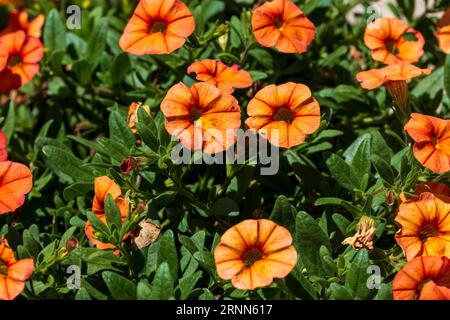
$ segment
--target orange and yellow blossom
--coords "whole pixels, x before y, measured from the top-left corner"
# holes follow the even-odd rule
[[[446,120],[426,115],[415,113],[413,113],[410,120],[405,124],[404,129],[414,141],[413,152],[416,159],[424,166],[434,172],[440,174],[450,171],[450,120]]]
[[[45,20],[45,15],[39,15],[35,18],[29,22],[29,15],[27,10],[21,10],[21,11],[14,9],[11,13],[8,24],[4,29],[0,30],[0,36],[13,32],[19,31],[21,30],[25,32],[27,36],[36,38],[40,38],[42,34],[42,30]]]
[[[393,298],[396,300],[450,300],[450,259],[444,256],[439,257],[419,256],[410,261],[398,272],[393,281]]]
[[[450,54],[450,8],[448,8],[440,20],[438,21],[437,26],[436,36],[438,40],[439,46],[442,51],[447,54]]]
[[[308,47],[315,37],[315,26],[295,4],[289,0],[275,0],[264,3],[255,9],[252,15],[252,30],[257,42],[266,47],[274,47],[279,51],[285,53],[301,53],[306,52]]]
[[[214,257],[218,275],[225,280],[231,280],[233,287],[244,290],[252,290],[270,285],[274,278],[284,278],[289,274],[296,264],[297,260],[297,253],[295,249],[292,245],[292,237],[287,229],[270,220],[264,219],[256,220],[245,220],[227,230],[222,236],[220,242],[214,252]]]
[[[307,136],[318,130],[320,123],[320,107],[317,101],[313,98],[310,90],[306,85],[290,82],[280,85],[269,85],[259,91],[249,103],[247,107],[247,113],[250,117],[244,122],[249,129],[256,131],[265,136],[271,144],[284,148],[290,148],[303,143]]]
[[[120,39],[119,44],[121,48],[125,51],[135,55],[156,54],[168,54],[178,49],[183,46],[187,38],[194,32],[195,26],[195,22],[193,17],[187,6],[181,0],[140,0]]]
[[[211,154],[217,153],[226,150],[236,142],[236,131],[241,127],[241,119],[240,108],[237,101],[232,95],[228,94],[208,83],[203,82],[193,84],[191,89],[182,83],[177,84],[170,88],[165,97],[161,103],[161,109],[166,118],[165,122],[165,126],[168,133],[180,140],[185,147],[191,150],[201,150],[206,153]]]
[[[232,94],[235,88],[245,88],[251,86],[253,82],[250,73],[244,70],[239,70],[239,66],[237,65],[230,67],[219,61],[211,59],[206,59],[192,63],[187,70],[189,74],[195,72],[197,80],[209,83],[227,93]]]
[[[423,48],[425,41],[421,33],[408,26],[406,22],[396,18],[379,18],[368,24],[365,31],[364,38],[365,45],[371,50],[372,58],[385,64],[395,64],[399,62],[413,63],[417,62],[424,53]]]
[[[30,278],[34,270],[34,262],[32,258],[28,258],[20,260],[15,259],[13,250],[9,246],[6,240],[2,239],[0,242],[0,300],[13,300],[24,290],[26,281]]]
[[[422,192],[418,200],[405,202],[400,204],[397,215],[395,219],[400,228],[395,236],[396,241],[403,250],[407,260],[411,260],[417,256],[445,256],[450,257],[450,199],[442,195],[438,196],[428,192]]]
[[[0,161],[0,215],[10,212],[12,212],[21,207],[25,201],[25,195],[31,191],[33,183],[32,174],[29,168],[22,164],[9,161]]]

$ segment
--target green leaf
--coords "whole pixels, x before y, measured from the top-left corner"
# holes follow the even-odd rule
[[[75,76],[82,86],[86,85],[87,84],[91,81],[92,75],[92,71],[90,63],[85,59],[82,59],[77,61],[73,64],[72,69],[75,75]]]
[[[187,299],[193,290],[196,284],[201,277],[202,275],[202,271],[198,271],[194,273],[180,279],[178,287],[180,291],[180,299],[183,300]]]
[[[156,300],[167,300],[173,297],[174,287],[174,281],[171,275],[171,271],[168,262],[163,262],[158,268],[155,275],[154,279],[152,283],[152,288],[151,299]]]
[[[178,268],[179,264],[178,257],[176,249],[175,241],[173,231],[169,230],[164,233],[160,239],[159,243],[159,247],[157,257],[157,265],[160,266],[166,261],[170,269],[171,279],[176,280],[178,277]]]
[[[60,50],[60,49],[64,50],[66,46],[66,36],[65,27],[59,14],[56,9],[52,9],[46,18],[46,21],[43,32],[43,39],[45,48],[53,51],[56,50]]]
[[[334,300],[354,300],[354,298],[351,293],[347,290],[347,288],[343,286],[336,283],[333,283],[330,285],[331,297]]]
[[[239,214],[239,208],[235,201],[229,198],[219,198],[210,208],[209,213],[213,216],[231,216],[231,217],[240,215]]]
[[[95,69],[99,62],[101,57],[105,50],[106,46],[106,41],[108,29],[108,18],[101,18],[97,24],[92,31],[91,35],[88,42],[87,55],[87,61],[89,61],[92,70]]]
[[[109,235],[110,232],[108,228],[95,214],[90,211],[89,210],[86,214],[87,217],[91,225],[96,232],[101,232],[105,234],[105,235]]]
[[[383,181],[389,185],[387,186],[394,186],[395,184],[395,178],[394,173],[389,163],[379,156],[375,154],[372,154],[371,159],[372,162],[376,170],[380,176]]]
[[[362,177],[367,174],[368,176],[370,173],[371,163],[370,159],[371,153],[371,134],[366,133],[354,141],[350,147],[348,147],[344,153],[345,161],[351,166],[356,177]],[[363,179],[360,179],[359,185],[359,189],[364,191],[367,186],[362,185]]]
[[[85,183],[81,182],[79,183],[75,183],[69,186],[64,189],[63,194],[64,200],[69,201],[70,201],[79,196],[86,196],[87,193],[93,190],[93,184],[91,183]]]
[[[393,299],[392,288],[392,282],[391,282],[387,284],[385,283],[381,284],[375,297],[374,296],[374,300],[391,300]]]
[[[136,300],[136,286],[133,282],[122,276],[116,273],[109,271],[105,271],[102,273],[102,277],[112,297],[117,300]]]
[[[294,207],[290,203],[288,199],[284,195],[280,195],[276,200],[271,214],[270,219],[279,224],[286,227],[292,232],[294,231],[295,227],[295,221],[296,211]]]
[[[352,262],[351,261],[350,269],[346,275],[345,287],[351,292],[353,296],[359,299],[366,299],[369,293],[369,289],[367,285],[368,274],[367,271],[369,264],[369,257],[367,249],[361,249],[356,255]]]
[[[119,208],[113,198],[110,194],[108,194],[105,205],[105,208],[106,220],[110,228],[113,224],[114,225],[119,229],[121,228],[122,223],[122,219],[121,214]]]
[[[143,142],[151,149],[155,152],[159,152],[159,143],[157,129],[153,120],[142,108],[138,108],[138,122],[136,123],[136,127],[140,136],[141,136]]]
[[[66,179],[68,178],[74,181],[83,181],[92,182],[94,178],[92,172],[86,168],[82,168],[83,162],[75,156],[70,152],[58,147],[48,145],[43,148],[43,154],[44,154],[48,164],[55,173],[63,173],[62,177]]]
[[[315,275],[322,276],[326,274],[320,256],[320,247],[324,246],[331,252],[331,245],[327,236],[313,217],[304,212],[298,212],[296,219],[296,229],[295,242],[301,259],[309,275]]]
[[[109,120],[109,126],[110,138],[125,145],[130,150],[135,144],[135,139],[133,134],[130,128],[125,120],[117,111],[113,111],[110,115]]]
[[[16,116],[15,107],[13,103],[14,102],[10,102],[6,119],[3,125],[3,129],[2,130],[8,142],[9,140],[10,142],[12,135],[13,135],[16,121]]]
[[[446,55],[444,71],[444,87],[447,94],[447,96],[449,96],[450,98],[450,55]]]
[[[113,84],[118,84],[122,82],[126,75],[130,72],[131,68],[131,62],[128,54],[126,53],[122,53],[115,57],[115,58],[112,64],[111,71],[111,79]]]
[[[330,171],[334,179],[343,187],[352,192],[355,189],[359,189],[361,179],[356,176],[355,171],[349,164],[336,154],[332,154],[326,161],[326,164]]]

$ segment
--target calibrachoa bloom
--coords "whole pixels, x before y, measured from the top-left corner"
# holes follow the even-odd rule
[[[450,300],[450,260],[446,257],[432,257],[422,256],[415,258],[407,263],[402,270],[398,272],[393,281],[393,296],[395,300]]]
[[[431,69],[423,69],[407,63],[399,62],[399,63],[387,66],[382,68],[359,72],[356,76],[357,79],[360,83],[361,87],[370,90],[380,87],[381,85],[385,85],[389,95],[396,103],[403,113],[404,117],[408,117],[410,112],[408,98],[408,90],[407,81],[413,78],[423,75],[427,75],[431,73]]]
[[[32,174],[29,168],[22,164],[9,161],[0,161],[0,215],[5,213],[12,212],[22,206],[25,200],[25,195],[31,191],[32,187]]]
[[[105,204],[109,194],[114,199],[120,211],[122,218],[122,223],[126,218],[129,211],[129,204],[127,200],[119,197],[122,192],[119,185],[114,182],[113,180],[106,176],[95,177],[94,186],[95,197],[94,197],[92,210],[103,223],[106,224]],[[104,243],[96,239],[94,232],[94,230],[89,221],[87,221],[85,227],[85,233],[91,243],[101,250],[109,249],[113,249],[116,247],[112,244]],[[123,237],[127,239],[128,234]]]
[[[417,201],[413,201],[401,203],[395,220],[400,227],[395,236],[396,241],[403,250],[407,259],[410,260],[419,255],[430,256],[445,256],[450,257],[450,198],[442,196],[438,197],[431,193],[427,192],[422,192]]]
[[[153,54],[168,54],[183,46],[186,40],[193,32],[195,28],[195,22],[193,17],[187,6],[179,0],[140,0],[138,5],[132,17],[128,23],[120,39],[120,47],[125,51],[136,55]]]
[[[315,36],[315,29],[314,25],[294,3],[289,0],[273,0],[262,5],[254,10],[252,17],[252,28],[255,38],[262,46],[269,47],[274,47],[281,52],[286,53],[301,53],[305,52]]]
[[[414,29],[409,27],[406,22],[396,18],[379,18],[367,25],[364,36],[364,43],[371,51],[372,57],[374,60],[382,62],[386,64],[394,64],[400,61],[412,63],[417,62],[424,53],[423,48],[425,42],[422,34]]]
[[[225,150],[235,143],[236,139],[236,130],[241,126],[241,119],[240,108],[237,101],[234,97],[207,83],[195,83],[190,89],[182,83],[177,84],[169,89],[166,96],[161,103],[161,109],[166,118],[165,125],[167,131],[173,136],[180,140],[185,147],[191,150],[203,150],[203,152],[211,154]]]
[[[126,216],[128,213],[128,202],[124,199],[119,197],[122,192],[120,186],[107,176],[103,176],[99,177],[96,177],[94,181],[94,188],[95,196],[93,201],[92,212],[98,215],[104,215],[105,205],[108,195],[110,195],[114,199],[120,210],[122,214]]]
[[[4,134],[0,128],[0,161],[6,161],[8,156],[6,149],[7,144],[7,140]]]
[[[270,285],[274,278],[284,278],[289,274],[296,264],[297,260],[297,253],[295,249],[292,245],[292,237],[288,230],[270,220],[264,219],[256,220],[245,220],[229,229],[223,234],[219,243],[214,252],[214,257],[218,275],[223,279],[232,281],[233,286],[239,289],[248,290],[252,290]]]
[[[415,113],[413,113],[410,119],[404,128],[415,142],[414,144],[413,151],[415,157],[422,165],[439,174],[448,172],[450,169],[450,121],[426,115]]]
[[[450,197],[450,187],[447,185],[443,183],[433,182],[424,182],[426,183],[421,183],[416,186],[414,190],[414,195],[417,197],[410,197],[403,193],[400,194],[400,202],[416,201],[421,194],[425,192],[428,192],[433,194],[437,197],[443,196],[446,197]]]
[[[356,76],[357,79],[360,83],[361,87],[365,89],[372,90],[381,86],[385,84],[388,89],[393,87],[396,82],[405,82],[419,76],[423,75],[427,75],[431,73],[431,69],[423,69],[407,63],[399,63],[394,65],[390,65],[382,68],[359,72]]]
[[[15,9],[11,13],[8,24],[6,28],[0,31],[0,36],[13,32],[21,30],[25,32],[30,37],[40,38],[42,33],[42,28],[44,24],[45,20],[44,15],[40,15],[35,18],[31,21],[29,21],[29,15],[27,10],[20,11]]]
[[[6,47],[8,54],[6,62],[6,66],[0,73],[0,94],[11,90],[16,89],[28,83],[39,71],[39,66],[38,62],[43,58],[44,52],[44,48],[39,39],[32,37],[27,37],[24,31],[18,31],[4,35],[0,38],[0,42]],[[3,63],[5,63],[5,58],[3,58]]]
[[[247,107],[247,113],[250,117],[246,119],[245,124],[252,130],[257,131],[266,136],[271,143],[277,146],[285,148],[290,148],[303,143],[308,135],[314,132],[319,128],[320,122],[320,107],[317,101],[313,98],[310,90],[306,85],[289,82],[281,85],[270,85],[259,91],[249,103]]]
[[[34,262],[32,258],[28,258],[20,260],[15,260],[14,253],[4,238],[0,243],[0,300],[14,300],[24,289],[26,280],[30,278],[34,270]]]
[[[440,49],[446,54],[450,54],[450,8],[448,8],[442,18],[438,21],[436,34],[439,44]]]
[[[136,134],[137,132],[136,124],[138,121],[138,111],[141,107],[148,115],[151,115],[150,108],[148,105],[144,105],[140,102],[134,102],[132,103],[131,103],[128,110],[128,114],[127,121],[130,128],[133,133]]]
[[[97,249],[103,250],[112,249],[116,249],[115,245],[108,243],[104,243],[96,239],[95,232],[94,228],[92,226],[89,221],[87,221],[85,227],[85,233],[91,244],[95,245]],[[102,215],[98,217],[105,225],[107,224],[106,217],[106,215]],[[122,224],[127,217],[127,213],[121,212],[122,218]],[[123,239],[127,239],[130,235],[129,233],[125,235]],[[120,252],[117,250],[113,253],[117,254]]]
[[[230,67],[219,61],[211,59],[204,59],[204,60],[192,63],[187,70],[188,73],[196,73],[196,78],[197,80],[209,83],[227,93],[233,94],[234,88],[245,88],[251,86],[253,82],[250,73],[244,70],[239,70],[239,66],[237,65]]]

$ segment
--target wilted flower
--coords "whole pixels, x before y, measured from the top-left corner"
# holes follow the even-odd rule
[[[130,128],[133,133],[136,134],[137,130],[136,125],[139,120],[138,117],[138,110],[142,108],[150,117],[151,115],[150,107],[148,105],[144,105],[140,102],[134,102],[132,103],[131,103],[128,110],[128,114],[127,121]]]
[[[350,245],[353,249],[358,250],[365,248],[369,250],[373,250],[374,246],[373,245],[373,240],[376,230],[375,226],[375,222],[372,218],[368,217],[362,217],[359,221],[356,234],[353,236],[347,238],[341,243],[345,245]]]

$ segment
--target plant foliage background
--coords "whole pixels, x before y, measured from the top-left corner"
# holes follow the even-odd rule
[[[401,250],[395,243],[394,234],[397,229],[393,221],[396,207],[388,198],[410,190],[419,181],[434,180],[437,175],[423,169],[405,144],[402,127],[391,110],[391,103],[384,88],[372,91],[362,89],[355,78],[357,72],[376,66],[362,40],[369,13],[357,14],[352,24],[345,16],[358,4],[369,5],[374,1],[313,0],[296,2],[316,27],[316,37],[306,53],[288,55],[257,45],[253,38],[249,21],[254,0],[185,0],[196,20],[196,30],[184,47],[170,55],[137,57],[123,52],[118,46],[119,38],[136,5],[136,1],[109,0],[67,1],[40,1],[30,1],[28,9],[32,15],[43,13],[46,17],[43,35],[45,53],[40,72],[33,81],[14,94],[1,96],[0,123],[9,141],[9,158],[31,166],[35,184],[23,207],[14,213],[0,216],[0,234],[6,236],[19,258],[35,257],[35,270],[22,296],[29,299],[280,299],[392,299],[392,278],[405,263]],[[169,88],[178,82],[194,83],[185,70],[194,61],[202,58],[216,58],[229,65],[236,64],[251,72],[254,82],[252,88],[235,91],[235,96],[244,112],[249,99],[263,86],[291,81],[308,85],[321,107],[321,127],[304,144],[281,152],[279,173],[274,176],[262,176],[257,165],[174,165],[170,159],[171,144],[159,105]],[[291,230],[300,259],[289,276],[265,288],[252,291],[237,290],[217,276],[212,252],[224,231],[245,218],[269,218]],[[94,177],[109,175],[126,190],[140,214],[126,226],[130,230],[140,219],[147,218],[162,228],[159,238],[147,248],[137,249],[126,243],[126,255],[96,249],[90,245],[84,233],[84,227],[92,206]],[[433,68],[431,76],[415,79],[409,85],[413,111],[444,118],[449,116],[450,61],[438,48],[434,33],[437,18],[430,14],[444,11],[449,3],[438,1],[421,16],[413,16],[415,1],[394,1],[390,8],[393,14],[407,21],[424,35],[426,42],[420,66]],[[372,216],[376,223],[375,249],[356,251],[340,243],[354,233],[360,216]],[[137,142],[126,122],[128,107],[133,101],[142,101],[151,108],[152,118],[140,110],[137,129],[141,140]],[[66,8],[70,3],[82,7],[81,29],[68,30]],[[377,290],[367,288],[368,265],[378,265],[381,269],[381,287]],[[81,269],[81,289],[67,288],[67,268],[74,265]],[[139,168],[124,176],[118,167],[127,156],[141,160]],[[67,240],[73,236],[79,241],[79,247],[67,251]],[[104,225],[106,234],[116,238],[121,231]],[[225,45],[217,40],[224,30],[229,34]],[[440,176],[439,180],[448,183],[449,174]]]

